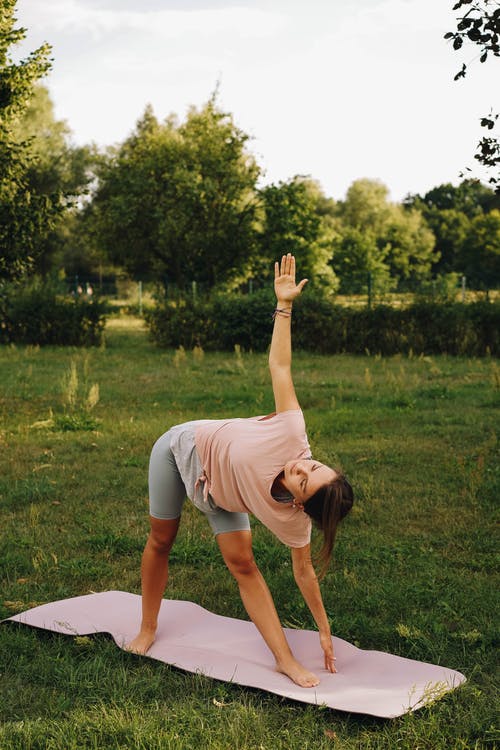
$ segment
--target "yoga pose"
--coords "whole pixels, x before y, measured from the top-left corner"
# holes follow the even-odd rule
[[[295,282],[295,258],[289,253],[275,264],[274,286],[277,299],[269,360],[276,410],[274,414],[246,419],[200,420],[175,426],[159,438],[152,450],[149,472],[150,512],[151,529],[142,558],[142,622],[140,632],[128,646],[130,650],[144,655],[154,642],[159,609],[168,578],[168,558],[179,527],[182,506],[187,496],[207,516],[226,564],[237,582],[245,609],[274,656],[277,669],[300,686],[313,688],[320,680],[295,659],[285,637],[270,591],[254,560],[248,512],[258,518],[290,549],[294,578],[317,624],[326,670],[336,672],[330,628],[310,552],[311,518],[323,532],[323,545],[320,555],[324,570],[330,558],[338,524],[352,507],[353,495],[350,485],[341,473],[311,458],[303,416],[296,396],[291,373],[291,319],[293,302],[308,281]]]

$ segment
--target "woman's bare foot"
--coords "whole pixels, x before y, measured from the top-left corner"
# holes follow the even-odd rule
[[[145,655],[153,643],[155,639],[154,633],[139,633],[131,642],[126,645],[126,650],[140,655]]]
[[[305,668],[293,658],[288,661],[276,664],[277,671],[282,673],[289,677],[293,682],[302,687],[308,687],[306,688],[317,686],[320,682],[319,678],[316,675]]]

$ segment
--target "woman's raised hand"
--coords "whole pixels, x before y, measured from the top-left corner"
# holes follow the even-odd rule
[[[295,258],[292,254],[282,255],[281,263],[275,261],[275,274],[274,287],[278,303],[290,303],[300,294],[308,279],[303,279],[297,285],[295,281]]]

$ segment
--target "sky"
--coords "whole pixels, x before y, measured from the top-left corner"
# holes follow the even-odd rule
[[[263,170],[263,185],[305,174],[319,181],[326,195],[341,200],[354,180],[362,178],[380,179],[389,189],[392,200],[400,201],[409,193],[423,193],[442,182],[460,183],[459,173],[467,166],[474,166],[474,148],[484,133],[478,118],[500,108],[500,62],[497,58],[480,65],[475,45],[455,53],[442,35],[456,27],[452,0],[239,0],[18,0],[16,15],[20,26],[27,28],[27,35],[14,54],[19,60],[46,40],[53,46],[53,69],[43,83],[48,86],[58,119],[66,119],[76,144],[95,143],[103,147],[121,142],[132,130],[149,102],[160,120],[175,112],[182,121],[190,105],[201,107],[218,87],[218,105],[232,114],[238,127],[252,137],[248,145]],[[456,83],[452,80],[464,61],[468,64],[468,76]]]

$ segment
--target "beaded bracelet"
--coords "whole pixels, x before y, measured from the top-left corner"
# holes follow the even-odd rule
[[[292,315],[292,309],[290,308],[276,308],[273,313],[272,315],[272,319],[275,320],[276,316],[279,314],[283,315],[287,317],[291,317]]]

